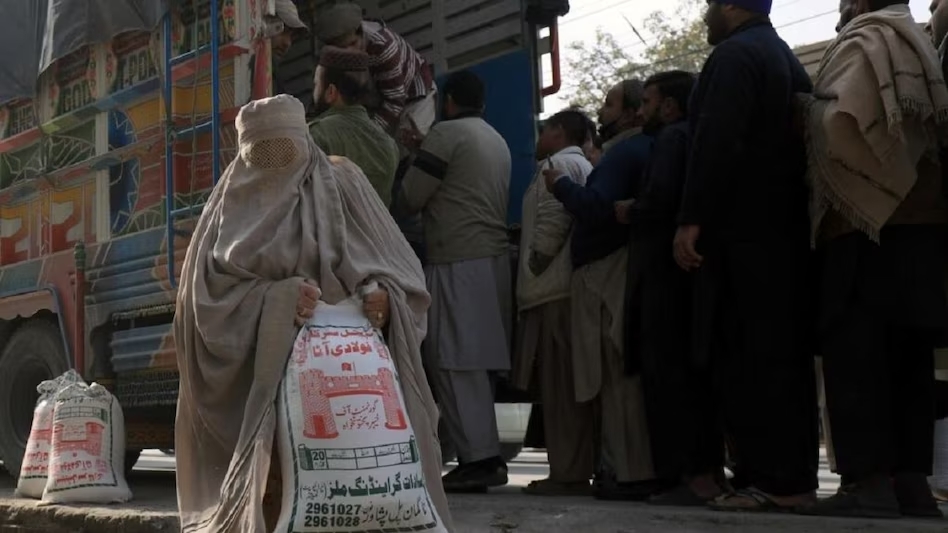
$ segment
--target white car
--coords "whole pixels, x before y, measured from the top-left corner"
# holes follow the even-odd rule
[[[501,457],[508,462],[516,458],[521,452],[526,434],[532,408],[530,403],[495,403],[495,411],[497,422],[499,439],[501,444]],[[456,459],[456,453],[452,444],[448,441],[442,426],[438,428],[441,441],[443,463],[448,464]]]

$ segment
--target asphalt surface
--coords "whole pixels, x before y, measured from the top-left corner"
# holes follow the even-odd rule
[[[456,533],[580,533],[621,533],[788,532],[855,532],[888,531],[904,533],[948,531],[948,521],[840,519],[814,518],[775,514],[743,514],[719,513],[702,509],[658,508],[642,504],[601,502],[588,498],[546,498],[523,495],[520,489],[531,481],[548,475],[545,453],[527,451],[510,464],[510,485],[483,495],[459,495],[450,497]],[[0,533],[153,533],[178,532],[174,484],[174,459],[157,451],[146,451],[128,480],[136,497],[133,502],[119,506],[60,506],[38,507],[34,501],[13,500],[13,481],[8,477],[0,477]],[[838,486],[838,478],[829,472],[824,457],[820,474],[821,496],[832,494]]]

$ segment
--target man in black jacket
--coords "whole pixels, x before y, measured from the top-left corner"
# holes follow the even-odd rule
[[[713,507],[722,510],[762,511],[791,508],[814,501],[817,484],[818,441],[814,365],[811,349],[809,289],[810,251],[804,144],[792,128],[794,93],[809,93],[813,87],[803,67],[769,22],[770,0],[710,0],[706,20],[709,42],[716,47],[700,73],[689,113],[691,150],[674,251],[676,262],[687,271],[696,272],[695,352],[700,361],[711,362],[720,377],[725,426],[750,486],[715,501]]]
[[[640,112],[645,132],[656,139],[639,197],[633,203],[617,202],[617,216],[620,222],[631,224],[631,247],[626,309],[626,365],[629,372],[641,371],[656,476],[675,486],[673,490],[650,499],[651,503],[663,505],[702,505],[722,492],[715,478],[723,478],[723,436],[718,428],[712,390],[712,379],[706,365],[695,366],[691,348],[692,274],[680,269],[669,252],[677,229],[677,217],[685,181],[688,150],[688,102],[695,80],[695,76],[682,70],[659,73],[647,80]]]

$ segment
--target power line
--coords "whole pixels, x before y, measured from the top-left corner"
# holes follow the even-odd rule
[[[642,42],[637,38],[632,38],[631,32],[626,32],[614,38],[621,48],[634,50],[638,48],[650,46],[657,44],[663,37],[654,34],[647,36]],[[780,29],[792,26],[828,15],[838,13],[838,10],[831,10],[792,20],[789,22],[776,26],[775,29]],[[790,0],[780,6],[787,6],[803,0]],[[680,31],[688,28],[681,28]]]
[[[702,47],[685,52],[672,57],[652,62],[647,65],[651,67],[670,63],[702,53],[707,53],[712,50],[712,46],[702,46]],[[779,29],[788,27],[819,18],[828,15],[837,13],[836,9],[801,18],[775,27],[775,29]]]
[[[621,0],[619,1],[604,7],[591,12],[585,13],[575,18],[571,18],[559,24],[559,28],[572,24],[576,22],[597,14],[613,8],[623,4],[628,3],[629,0]]]
[[[559,24],[560,28],[600,13],[630,2],[627,0],[621,0],[592,11],[585,12],[574,18],[569,18],[568,15],[566,20]],[[785,0],[776,4],[771,12],[773,12],[788,6],[789,6],[805,0]],[[607,0],[599,0],[592,5],[601,4]],[[649,14],[650,15],[663,10],[657,10]],[[674,16],[675,13],[670,14],[664,13],[669,16]],[[653,34],[649,39],[656,38]]]
[[[802,17],[774,27],[777,30],[790,27],[833,14],[837,14],[838,10],[831,10],[819,13]],[[636,39],[626,38],[629,34],[623,34],[623,40],[616,39],[618,47],[627,51],[634,50],[644,45]],[[646,47],[658,44],[662,37],[651,36],[647,41]]]

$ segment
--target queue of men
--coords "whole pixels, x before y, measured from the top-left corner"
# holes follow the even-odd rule
[[[931,473],[935,406],[933,349],[943,344],[948,315],[944,286],[948,208],[941,157],[948,123],[948,92],[934,37],[944,56],[948,9],[933,1],[932,37],[915,24],[905,0],[841,0],[838,37],[827,51],[814,83],[769,21],[771,0],[710,0],[705,20],[712,52],[699,75],[674,70],[620,83],[609,91],[598,116],[599,128],[579,110],[565,110],[547,119],[537,143],[537,171],[524,197],[515,309],[506,221],[511,161],[506,143],[483,118],[486,87],[470,72],[453,73],[439,95],[442,121],[435,123],[435,87],[423,58],[382,23],[363,20],[357,5],[337,4],[316,29],[323,46],[316,75],[315,103],[322,114],[310,127],[314,140],[326,154],[346,156],[360,166],[397,220],[422,217],[426,286],[432,297],[423,359],[448,435],[458,452],[459,466],[442,478],[446,491],[479,491],[507,483],[492,402],[497,377],[509,371],[515,386],[540,392],[551,476],[524,489],[534,495],[594,494],[597,498],[748,512],[793,511],[811,515],[877,517],[942,516],[925,480]],[[842,488],[830,499],[817,501],[819,421],[814,361],[822,355],[828,416]],[[373,81],[383,101],[366,105]],[[735,476],[725,477],[726,460]]]
[[[925,478],[931,474],[935,410],[933,348],[943,344],[947,316],[944,285],[948,221],[939,156],[945,143],[946,97],[944,74],[936,50],[901,0],[842,1],[838,38],[829,48],[814,83],[768,21],[768,0],[711,0],[705,19],[713,51],[696,80],[684,72],[661,72],[640,85],[626,80],[609,93],[600,116],[604,154],[582,187],[567,169],[540,170],[549,190],[572,217],[572,371],[576,413],[592,399],[601,413],[594,488],[599,497],[644,500],[660,505],[700,505],[723,511],[791,511],[820,516],[941,517]],[[823,357],[828,414],[842,486],[834,497],[816,501],[819,437],[814,355]],[[576,486],[551,452],[551,478],[527,491],[554,495]],[[546,417],[548,440],[577,423],[559,406],[556,415]],[[624,392],[619,417],[607,382]],[[624,224],[622,246],[610,244],[618,222]],[[615,118],[616,103],[638,119]],[[728,481],[723,473],[726,457],[736,475]],[[554,353],[542,363],[562,360]],[[625,338],[614,335],[619,322]],[[626,301],[609,303],[620,293]]]

